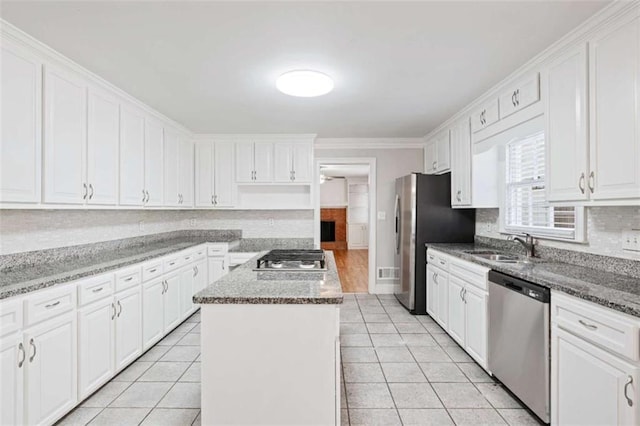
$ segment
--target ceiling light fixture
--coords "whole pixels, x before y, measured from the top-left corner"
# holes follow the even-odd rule
[[[309,70],[295,70],[283,74],[277,79],[276,84],[277,89],[288,95],[298,97],[315,97],[325,95],[334,89],[334,83],[332,78],[325,74],[320,72]]]

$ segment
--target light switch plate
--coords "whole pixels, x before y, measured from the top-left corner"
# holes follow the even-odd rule
[[[631,230],[629,231],[623,232],[622,239],[622,246],[623,250],[631,251],[636,252],[640,252],[640,230]]]
[[[380,220],[386,220],[386,212],[384,211],[378,211],[377,214],[377,219]]]

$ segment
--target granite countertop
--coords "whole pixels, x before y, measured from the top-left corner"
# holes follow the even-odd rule
[[[199,304],[341,304],[343,300],[342,289],[333,253],[325,250],[327,271],[322,273],[310,271],[289,273],[285,271],[275,272],[277,279],[264,279],[258,276],[263,273],[254,271],[255,257],[208,286],[193,297],[194,303]],[[300,280],[301,274],[310,274],[311,279]],[[266,253],[260,252],[256,258]]]
[[[633,316],[640,317],[640,279],[635,277],[607,272],[592,268],[534,258],[530,263],[504,263],[492,261],[474,256],[466,251],[492,250],[496,248],[475,244],[455,244],[433,243],[426,246],[455,257],[487,267],[493,270],[517,277],[540,285],[572,295]]]
[[[35,261],[15,268],[9,268],[0,272],[0,299],[23,294],[97,274],[114,270],[179,251],[201,244],[209,242],[226,242],[236,246],[236,240],[212,241],[212,237],[195,237],[191,236],[154,242],[142,245],[103,251],[90,255],[79,255],[72,258],[66,258],[53,262],[39,262]]]

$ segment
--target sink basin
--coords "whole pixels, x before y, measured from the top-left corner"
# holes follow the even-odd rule
[[[502,253],[497,251],[489,250],[485,250],[483,251],[467,251],[466,253],[470,254],[474,256],[478,257],[492,261],[503,263],[528,263],[528,260],[523,260],[520,256]]]

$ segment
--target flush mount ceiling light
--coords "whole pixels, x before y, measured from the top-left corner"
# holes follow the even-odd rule
[[[317,97],[328,93],[333,90],[334,84],[333,80],[327,75],[320,72],[309,70],[297,70],[288,72],[283,74],[277,79],[276,84],[277,89],[288,95],[298,97]]]

